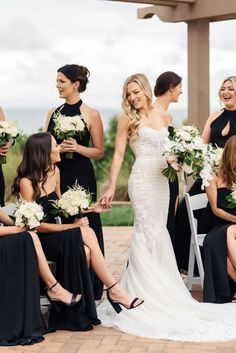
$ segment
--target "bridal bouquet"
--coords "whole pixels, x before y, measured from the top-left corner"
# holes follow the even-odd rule
[[[15,225],[30,230],[36,230],[36,229],[40,224],[44,217],[44,213],[42,207],[35,202],[28,202],[23,200],[19,202],[18,202],[16,206],[16,209],[14,213],[15,223]]]
[[[164,155],[170,165],[163,170],[163,174],[171,181],[175,181],[177,178],[177,171],[181,168],[187,176],[192,176],[195,180],[202,179],[202,189],[210,184],[209,182],[212,178],[212,173],[216,170],[219,165],[220,161],[221,149],[215,148],[210,144],[204,144],[196,127],[192,126],[183,126],[180,128],[175,129],[172,135],[170,135],[166,143]]]
[[[226,200],[230,203],[226,206],[230,209],[235,208],[236,206],[236,184],[233,183],[232,187],[231,189],[232,191],[229,196],[228,194],[226,197]]]
[[[77,183],[75,183],[75,185],[67,190],[65,193],[63,193],[61,198],[53,202],[53,206],[55,209],[51,212],[55,215],[60,216],[67,218],[70,216],[74,216],[79,214],[80,212],[84,210],[88,210],[88,209],[92,202],[92,195],[89,193],[84,189]]]
[[[69,137],[81,139],[85,132],[86,124],[81,115],[71,116],[73,117],[63,115],[59,112],[55,113],[54,112],[54,117],[53,119],[55,123],[54,130],[56,137],[62,140],[66,139],[70,138]],[[73,152],[66,152],[66,159],[73,159]]]
[[[16,122],[14,121],[0,121],[0,147],[1,147],[5,146],[8,142],[13,141],[19,136],[19,133]],[[6,156],[2,155],[0,155],[0,164],[5,164],[6,162]]]

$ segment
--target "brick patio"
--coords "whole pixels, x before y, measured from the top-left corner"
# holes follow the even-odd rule
[[[88,332],[75,332],[61,331],[46,335],[45,339],[42,343],[31,346],[23,346],[0,348],[0,352],[15,353],[31,352],[54,353],[144,353],[148,352],[159,353],[194,353],[201,352],[210,353],[214,352],[221,353],[236,353],[236,341],[231,341],[224,343],[187,343],[180,342],[142,338],[123,333],[119,331],[99,326]],[[107,262],[115,278],[119,279],[125,267],[131,238],[132,227],[108,227],[104,228],[106,249],[106,254]],[[201,291],[196,286],[192,294],[197,300],[201,299]]]

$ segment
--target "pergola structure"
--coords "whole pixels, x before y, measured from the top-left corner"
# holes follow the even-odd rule
[[[175,23],[180,22],[186,22],[188,29],[188,119],[190,124],[194,124],[202,130],[206,119],[209,114],[209,50],[209,26],[210,22],[222,21],[225,20],[236,19],[236,0],[110,0],[113,1],[120,1],[130,3],[139,3],[153,5],[144,8],[138,9],[138,19],[147,19],[157,15],[162,21]]]

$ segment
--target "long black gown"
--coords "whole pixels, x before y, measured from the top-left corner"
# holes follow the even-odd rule
[[[176,208],[176,200],[178,199],[179,193],[179,183],[177,179],[176,181],[172,182],[169,181],[169,190],[170,194],[169,205],[168,213],[167,226],[168,232],[169,232],[173,248],[175,249],[175,241],[176,225],[176,221],[175,223],[176,216],[175,212]],[[174,127],[169,125],[168,130],[170,134],[173,133],[174,129]]]
[[[61,153],[61,161],[58,165],[61,177],[61,193],[65,192],[68,188],[74,185],[76,181],[87,190],[92,193],[93,201],[96,201],[97,197],[97,191],[96,180],[93,166],[90,159],[78,153],[74,153],[74,159],[65,159],[65,153]],[[100,215],[96,213],[86,213],[86,217],[88,217],[90,226],[94,231],[97,237],[99,245],[103,254],[104,254],[104,245],[101,221],[100,219]],[[59,112],[66,116],[73,116],[81,114],[80,107],[83,101],[81,100],[74,104],[70,104],[66,103],[56,109],[55,112]],[[91,269],[91,275],[95,300],[101,299],[103,291],[103,284]],[[81,140],[77,139],[78,144],[88,147],[90,140],[90,131],[86,128],[85,134]],[[48,130],[56,139],[59,144],[63,141],[56,138],[54,131],[54,127],[53,114],[49,123]]]
[[[82,331],[91,330],[93,326],[100,324],[100,320],[98,320],[97,315],[94,298],[92,285],[88,267],[80,228],[74,228],[58,232],[50,233],[38,233],[45,255],[47,259],[56,262],[56,278],[61,285],[72,293],[77,293],[82,295],[82,300],[75,306],[71,307],[61,304],[59,313],[54,308],[50,311],[49,316],[48,328],[55,330],[59,329],[77,331]],[[55,223],[55,218],[51,215],[52,205],[52,201],[57,199],[57,193],[53,192],[48,195],[40,197],[36,202],[42,205],[47,223]]]
[[[188,267],[189,254],[191,234],[188,218],[185,200],[183,198],[180,203],[178,209],[176,220],[176,235],[175,239],[176,243],[175,252],[178,267],[180,271],[184,270],[187,271]],[[210,141],[213,145],[216,145],[223,148],[225,144],[231,136],[236,135],[236,110],[231,111],[224,108],[222,112],[211,124],[211,128]],[[205,191],[201,189],[201,181],[196,181],[192,186],[188,192],[191,196],[194,195],[205,192]],[[229,122],[230,126],[229,131],[227,135],[223,136],[222,131]],[[204,217],[204,211],[194,212],[197,219]],[[209,225],[213,225],[213,219],[208,219]]]
[[[5,206],[5,199],[4,201],[5,193],[5,181],[3,172],[1,163],[0,166],[0,206],[3,207]]]
[[[0,236],[0,346],[27,345],[41,342],[44,338],[42,336],[45,330],[40,309],[40,294],[38,270],[38,261],[31,235],[27,232],[23,232],[12,235]]]
[[[234,224],[217,217],[215,217],[215,227],[206,235],[203,246],[204,256],[204,264],[205,274],[204,278],[203,299],[205,302],[218,303],[223,303],[231,301],[234,293],[236,289],[236,285],[228,275],[227,270],[227,230],[229,226]],[[224,187],[217,190],[217,206],[227,212],[236,215],[236,208],[232,209],[228,209],[227,206],[226,196],[230,194],[231,191]]]

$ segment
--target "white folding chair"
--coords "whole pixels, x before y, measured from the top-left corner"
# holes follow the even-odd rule
[[[191,196],[186,192],[185,198],[190,226],[191,232],[190,252],[189,255],[188,273],[187,280],[187,288],[192,291],[192,285],[196,283],[200,283],[203,289],[204,271],[200,250],[200,246],[203,246],[203,242],[206,234],[197,234],[197,220],[194,216],[193,211],[207,207],[206,206],[208,201],[206,193],[199,194]],[[199,273],[198,277],[194,276],[194,270],[195,258],[197,263]]]

